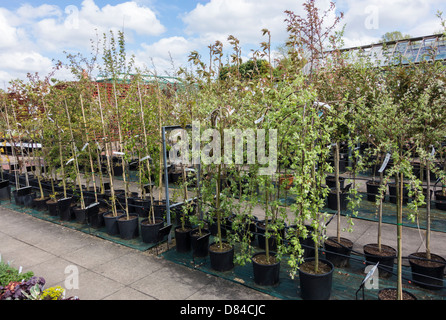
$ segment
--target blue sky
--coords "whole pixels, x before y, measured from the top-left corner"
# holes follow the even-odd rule
[[[11,79],[24,79],[27,72],[38,72],[43,78],[51,69],[55,60],[65,60],[64,50],[70,53],[80,53],[88,57],[91,53],[91,40],[98,34],[101,39],[104,32],[121,30],[125,31],[128,52],[134,54],[137,66],[151,72],[155,67],[157,74],[172,74],[180,67],[188,67],[187,58],[190,52],[195,50],[201,53],[205,63],[208,56],[208,46],[218,40],[222,41],[230,54],[230,47],[226,40],[230,34],[240,39],[243,59],[249,59],[252,49],[260,49],[259,43],[266,40],[261,33],[261,28],[268,28],[271,32],[274,49],[285,42],[287,37],[284,10],[290,10],[303,15],[302,1],[290,0],[163,0],[138,0],[130,1],[90,0],[76,1],[32,0],[10,1],[0,0],[0,29],[2,33],[0,40],[0,84],[5,88]],[[440,20],[436,16],[437,10],[443,11],[446,17],[446,4],[444,0],[409,0],[405,1],[377,0],[335,0],[337,11],[343,11],[345,16],[341,23],[345,24],[344,43],[348,47],[378,42],[383,33],[397,30],[412,36],[428,35],[441,30]],[[69,79],[70,73],[64,69],[55,74],[58,79]],[[322,10],[328,8],[329,0],[316,0]]]

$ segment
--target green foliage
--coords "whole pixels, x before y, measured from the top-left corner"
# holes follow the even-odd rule
[[[15,268],[10,266],[4,262],[0,261],[0,286],[5,286],[9,283],[14,281],[19,282],[23,280],[28,280],[35,274],[31,271],[24,273],[19,273],[19,270]]]

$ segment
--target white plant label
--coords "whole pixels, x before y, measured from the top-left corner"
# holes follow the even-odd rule
[[[68,160],[66,164],[67,165],[73,161],[74,161],[74,158],[73,158],[69,160]]]
[[[113,154],[120,155],[125,155],[125,153],[123,152],[113,151]]]
[[[88,145],[89,143],[88,142],[86,143],[85,144],[81,150],[82,151],[84,151]]]
[[[139,162],[141,162],[145,160],[150,159],[150,156],[149,155],[145,157],[140,159]]]
[[[387,165],[390,159],[391,154],[389,153],[387,153],[383,163],[381,167],[381,168],[377,171],[381,173],[382,172],[383,172]]]

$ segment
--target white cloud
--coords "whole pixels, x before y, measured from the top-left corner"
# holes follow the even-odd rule
[[[421,36],[431,34],[438,30],[440,25],[439,20],[436,16],[437,9],[444,10],[445,6],[444,1],[434,0],[421,1],[419,0],[395,1],[375,0],[342,0],[338,2],[339,7],[346,8],[343,21],[346,25],[345,33],[346,47],[351,46],[347,44],[364,45],[379,41],[382,35],[387,32],[396,31],[400,31],[404,34],[408,34],[412,36]]]
[[[186,25],[186,33],[190,35],[197,35],[211,43],[217,40],[223,41],[231,34],[243,43],[257,44],[263,41],[261,30],[265,28],[269,29],[275,41],[284,41],[286,36],[286,27],[284,20],[286,17],[285,10],[290,10],[296,12],[302,12],[302,4],[294,0],[278,0],[274,1],[264,0],[212,0],[204,5],[198,4],[195,9],[188,13],[183,15],[182,19]]]

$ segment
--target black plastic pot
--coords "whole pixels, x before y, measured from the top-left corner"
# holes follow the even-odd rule
[[[51,199],[46,202],[48,210],[49,215],[52,216],[58,216],[58,203],[52,199]]]
[[[70,221],[73,219],[71,210],[71,206],[72,198],[70,197],[66,197],[68,198],[59,199],[58,202],[58,213],[61,220],[66,221]]]
[[[332,210],[337,210],[337,198],[336,191],[332,189],[329,193],[328,195],[327,202],[327,206]],[[340,192],[340,208],[343,212],[344,211],[347,209],[348,202],[349,202],[347,198],[348,197],[348,193],[346,193]]]
[[[409,263],[411,268],[412,274],[412,278],[413,282],[421,287],[426,288],[432,290],[439,290],[443,288],[443,283],[444,271],[446,264],[446,260],[438,255],[431,254],[431,260],[439,261],[435,265],[429,266],[424,265],[420,264],[420,259],[427,259],[427,256],[425,252],[418,252],[409,255]]]
[[[302,299],[307,300],[327,300],[330,298],[332,287],[332,281],[334,268],[333,264],[329,261],[324,259],[319,259],[319,264],[324,263],[330,267],[330,271],[326,273],[320,274],[316,274],[308,273],[299,268],[300,290],[300,294]],[[316,258],[307,258],[304,262],[314,261]]]
[[[205,235],[210,235],[210,231],[207,229],[203,229],[201,230],[201,234],[198,233],[198,229],[193,229],[190,233],[190,238],[191,246],[193,253],[194,257],[205,257],[208,255],[209,243],[209,236]],[[197,240],[204,236],[206,236],[207,237],[203,238],[199,241]]]
[[[379,262],[378,268],[380,277],[385,278],[392,276],[393,272],[394,261],[396,257],[396,250],[389,246],[385,245],[381,245],[382,250],[384,254],[377,254],[376,252],[378,245],[376,244],[367,244],[363,246],[364,255],[367,265],[375,264]]]
[[[78,206],[76,206],[71,210],[73,210],[75,221],[80,224],[87,224],[87,210],[82,208]]]
[[[106,233],[109,235],[116,236],[114,235],[119,235],[119,230],[117,220],[118,216],[120,216],[123,212],[122,210],[118,210],[117,216],[113,216],[113,215],[112,211],[105,212],[103,215]]]
[[[234,255],[234,247],[231,246],[231,248],[227,250],[223,251],[215,251],[214,252],[213,247],[216,243],[216,242],[209,244],[209,255],[211,267],[213,270],[222,272],[232,270],[234,267],[234,261],[233,263]]]
[[[122,239],[129,240],[135,238],[139,236],[139,224],[138,215],[134,214],[135,213],[130,213],[127,220],[127,214],[124,214],[118,217],[117,221],[119,232],[119,234]]]
[[[165,214],[166,210],[166,200],[160,200],[162,201],[156,200],[154,200],[153,205],[155,218],[159,218],[164,219]],[[173,204],[171,203],[170,203],[171,205]]]
[[[46,197],[42,198],[34,198],[33,201],[33,208],[37,210],[38,211],[47,211],[48,209],[47,203],[46,203],[49,199],[49,197]]]
[[[353,242],[345,238],[341,238],[340,244],[338,244],[337,237],[330,237],[326,239],[331,241],[325,241],[324,246],[325,244],[325,249],[326,259],[333,263],[334,267],[344,267],[348,266],[349,262],[350,255],[353,247]]]
[[[396,204],[397,200],[397,193],[396,186],[394,183],[390,183],[389,185],[388,183],[389,191],[389,201]],[[407,204],[407,203],[409,199],[408,192],[409,194],[409,190],[404,184],[403,191],[403,204]]]
[[[91,227],[95,228],[99,228],[103,226],[104,224],[104,220],[102,214],[98,213],[101,205],[98,201],[97,203],[93,203],[89,205],[86,209],[87,222],[88,222]]]
[[[142,219],[140,223],[141,235],[142,241],[145,243],[156,243],[158,238],[158,234],[159,230],[163,227],[164,221],[165,220],[159,219],[155,219],[155,223],[148,223],[150,219]]]
[[[264,252],[260,252],[255,254],[254,254],[252,258],[253,270],[254,282],[259,285],[266,286],[271,286],[275,285],[279,283],[280,266],[280,262],[278,261],[272,264],[263,264],[255,262],[255,257],[267,254]],[[275,252],[270,252],[270,256],[275,256]]]
[[[376,202],[376,197],[379,193],[380,182],[378,181],[367,181],[366,184],[367,200],[372,202]],[[382,200],[384,201],[385,199],[385,195],[384,193]]]
[[[190,233],[191,229],[187,227],[186,226],[184,230],[179,226],[175,228],[175,235],[176,251],[180,253],[190,252],[191,248],[191,242]]]
[[[260,221],[258,221],[256,225],[257,231],[257,236],[258,244],[259,248],[265,250],[266,246],[266,241],[264,220]],[[273,235],[272,235],[268,238],[268,242],[269,250],[273,251],[277,250],[278,238],[277,236]],[[277,231],[278,235],[280,235],[280,238],[283,239],[285,234],[285,228],[282,228]]]
[[[435,205],[436,209],[441,210],[442,210],[446,211],[446,195],[443,195],[442,190],[438,190],[434,192],[435,196]]]
[[[336,181],[335,176],[327,176],[325,182],[326,180],[326,183],[327,187],[332,188],[336,188]],[[345,177],[339,177],[340,189],[344,188]]]
[[[19,188],[13,191],[13,193],[15,200],[15,204],[18,205],[23,205],[28,207],[32,207],[32,199],[35,198],[35,194],[32,192],[33,190],[31,186],[27,186],[29,187],[25,187]]]
[[[150,212],[151,201],[150,198],[135,198],[133,201],[134,206],[134,210],[136,214],[138,214],[139,217],[148,217],[148,216]]]
[[[0,200],[10,200],[11,196],[10,181],[8,180],[3,180],[1,181],[0,182]]]

